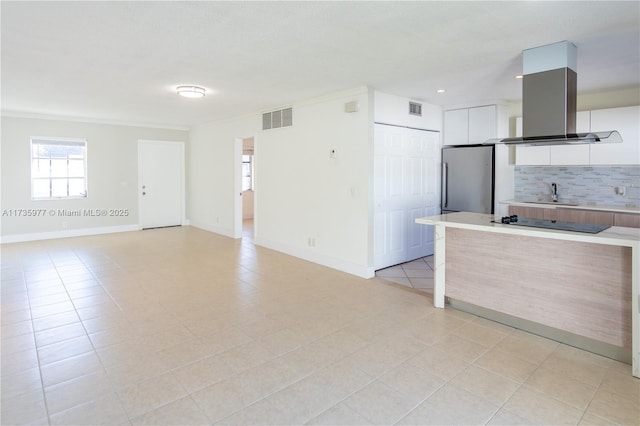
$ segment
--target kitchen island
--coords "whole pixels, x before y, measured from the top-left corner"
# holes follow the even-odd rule
[[[434,303],[436,307],[445,308],[445,296],[453,306],[588,350],[631,363],[633,375],[640,378],[640,318],[639,314],[640,262],[640,229],[620,227],[612,227],[594,234],[525,227],[492,222],[493,215],[462,212],[416,219],[416,223],[435,226]]]

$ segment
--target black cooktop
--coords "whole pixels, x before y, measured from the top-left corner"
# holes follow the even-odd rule
[[[520,226],[541,228],[576,232],[591,233],[593,234],[598,233],[610,227],[609,225],[592,224],[572,222],[545,220],[541,219],[523,218],[516,216],[506,216],[499,220],[495,220],[491,222]]]

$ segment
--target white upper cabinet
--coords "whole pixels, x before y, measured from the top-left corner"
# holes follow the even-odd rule
[[[516,149],[516,165],[587,165],[594,164],[590,161],[592,153],[593,146],[589,144],[579,144],[575,145],[539,146],[518,146]],[[592,131],[591,118],[592,111],[578,111],[576,119],[576,133],[586,133]],[[516,117],[516,136],[522,136],[522,117]]]
[[[469,124],[468,131],[468,144],[477,144],[485,142],[489,139],[497,137],[497,118],[496,105],[489,105],[487,106],[469,108],[468,120]]]
[[[579,144],[581,145],[551,146],[550,149],[550,165],[588,165],[590,156],[590,145],[586,144]],[[590,111],[578,111],[576,118],[576,133],[586,133],[590,131]]]
[[[516,146],[516,165],[550,165],[550,146]],[[516,117],[516,137],[522,137],[522,125],[523,121],[522,117]]]
[[[624,107],[591,111],[591,131],[597,132],[602,131],[617,130],[623,139],[623,143],[600,144],[590,145],[590,163],[594,165],[640,165],[640,106],[633,106],[631,107]]]
[[[444,145],[455,145],[478,144],[497,137],[497,124],[498,117],[496,104],[484,106],[444,111]]]
[[[468,143],[469,115],[467,108],[462,109],[444,111],[444,136],[443,134],[444,145],[464,145]]]

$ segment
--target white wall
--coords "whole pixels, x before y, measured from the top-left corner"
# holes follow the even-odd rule
[[[422,116],[417,116],[408,114],[408,104],[410,99],[377,91],[374,94],[374,121],[376,122],[431,130],[442,131],[443,119],[442,107],[418,101],[414,101],[422,104]]]
[[[256,243],[331,267],[361,276],[370,276],[371,235],[369,205],[372,177],[372,117],[369,104],[370,94],[366,86],[293,105],[293,126],[258,132],[255,145],[256,165]],[[343,110],[346,102],[358,101],[360,108],[359,112],[347,113]],[[335,159],[329,154],[335,149]]]
[[[261,126],[261,117],[258,113],[249,116],[236,118],[225,121],[196,126],[191,129],[190,138],[189,171],[190,187],[190,221],[191,225],[228,236],[233,237],[236,224],[236,217],[234,209],[236,198],[239,193],[235,189],[236,172],[241,164],[235,164],[235,140],[238,138],[253,137]]]
[[[1,120],[1,173],[2,179],[1,210],[28,209],[46,209],[45,217],[19,217],[4,215],[1,219],[1,233],[3,242],[82,235],[138,229],[137,156],[138,139],[185,141],[188,150],[189,131],[43,119],[9,117],[3,116]],[[87,138],[87,172],[88,194],[87,199],[61,200],[31,200],[30,177],[30,140],[32,136]],[[56,212],[63,209],[129,209],[129,215],[121,217],[62,217]],[[53,209],[54,215],[49,214]]]

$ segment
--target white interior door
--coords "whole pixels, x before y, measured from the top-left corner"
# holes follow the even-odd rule
[[[143,229],[181,225],[183,221],[184,211],[184,142],[177,142],[140,140],[138,147],[140,225]]]
[[[407,128],[376,124],[374,136],[374,269],[379,269],[433,254],[433,227],[415,224],[415,218],[437,214],[438,199],[437,198],[439,160],[439,133]]]

